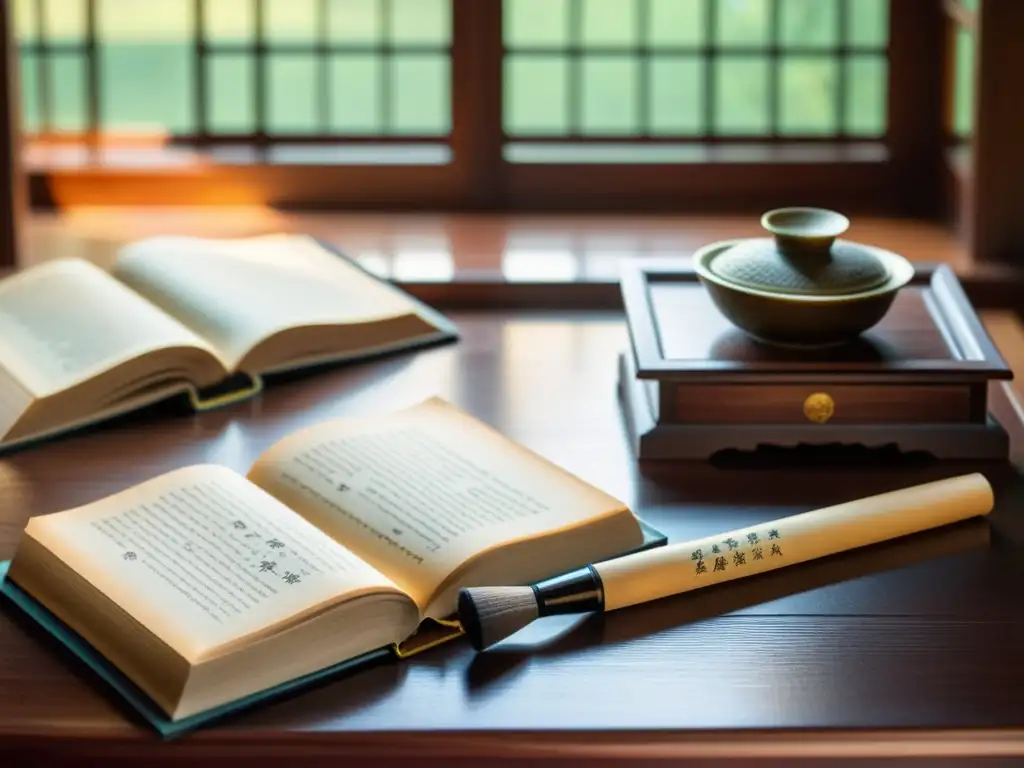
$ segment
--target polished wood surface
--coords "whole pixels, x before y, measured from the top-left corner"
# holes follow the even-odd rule
[[[757,215],[644,215],[614,214],[597,216],[456,214],[328,213],[288,211],[257,205],[211,207],[193,206],[140,208],[96,205],[70,208],[56,212],[34,212],[27,225],[28,246],[23,256],[23,266],[63,255],[79,255],[102,262],[109,261],[118,247],[136,239],[171,233],[213,238],[234,238],[281,231],[303,232],[334,245],[395,280],[466,280],[478,270],[495,271],[513,282],[604,280],[615,278],[617,261],[632,256],[677,258],[690,255],[699,247],[719,240],[766,236]],[[966,249],[950,228],[926,220],[853,216],[846,238],[894,250],[912,261],[948,264],[961,274],[972,269]]]
[[[64,255],[76,255],[107,263],[119,246],[136,239],[172,233],[208,237],[237,237],[279,232],[303,232],[330,243],[392,279],[428,281],[465,280],[482,270],[504,276],[507,280],[571,282],[615,278],[620,259],[634,256],[680,258],[711,242],[736,237],[766,236],[757,215],[631,215],[623,213],[597,216],[541,215],[346,213],[291,212],[260,205],[151,207],[85,205],[54,212],[34,212],[26,226],[27,246],[22,256],[22,266]],[[912,261],[949,264],[959,275],[972,271],[966,249],[951,229],[927,220],[853,216],[846,238],[894,250]]]
[[[643,260],[624,265],[621,276],[623,301],[640,377],[661,380],[750,381],[770,381],[784,375],[796,379],[842,376],[844,380],[895,383],[984,382],[990,379],[1012,379],[1010,370],[986,333],[959,280],[947,266],[919,265],[909,283],[898,293],[884,318],[850,345],[810,354],[790,354],[747,341],[712,304],[694,269],[687,263]],[[814,322],[809,315],[803,321]]]
[[[837,348],[818,350],[789,351],[756,343],[736,328],[715,308],[707,291],[692,283],[660,283],[651,286],[651,298],[656,319],[662,331],[661,336],[664,357],[682,361],[713,358],[744,363],[767,363],[775,361],[813,361],[821,364],[846,363],[881,363],[916,360],[951,360],[953,353],[936,324],[926,303],[926,291],[920,287],[910,286],[898,294],[890,311],[882,321],[852,344]]]
[[[0,615],[0,765],[44,757],[107,766],[143,759],[155,766],[185,760],[222,764],[231,757],[251,765],[299,765],[375,759],[442,765],[499,765],[503,756],[567,761],[609,757],[603,765],[633,765],[675,757],[761,757],[788,766],[796,756],[944,756],[961,766],[969,755],[1024,756],[1024,592],[1024,484],[1013,463],[905,465],[891,456],[859,466],[787,466],[784,461],[744,467],[665,463],[639,466],[628,450],[615,394],[616,355],[628,345],[623,317],[615,312],[506,313],[450,313],[465,333],[460,344],[275,383],[253,402],[197,415],[150,413],[0,459],[0,557],[10,556],[27,517],[73,507],[187,463],[214,461],[244,471],[272,442],[301,427],[335,416],[387,411],[435,394],[448,398],[527,446],[621,498],[676,541],[980,468],[996,488],[997,508],[990,520],[778,572],[764,578],[603,616],[539,621],[488,654],[475,655],[461,642],[340,680],[170,744],[160,744],[76,665],[19,622]],[[1009,384],[994,384],[993,409],[1012,432],[1014,456],[1024,458],[1024,410]],[[1019,355],[1024,343],[1011,318],[999,317],[997,342]]]
[[[82,206],[55,213],[34,213],[26,224],[20,267],[61,256],[78,256],[109,267],[119,247],[139,238],[167,234],[213,237],[237,237],[280,232],[306,233],[340,250],[429,303],[447,308],[622,308],[618,281],[622,265],[638,258],[676,261],[689,258],[698,247],[723,239],[765,235],[756,215],[640,215],[566,216],[352,213],[298,213],[255,205],[242,206],[157,208]],[[854,217],[848,238],[894,250],[916,263],[946,264],[956,272],[972,302],[981,309],[1024,307],[1024,270],[973,263],[953,230],[926,220]]]

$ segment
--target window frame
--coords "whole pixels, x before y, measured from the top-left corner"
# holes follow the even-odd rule
[[[974,11],[961,0],[945,0],[944,7],[952,28],[965,27],[975,36],[973,70],[974,90],[971,137],[956,143],[944,155],[951,194],[951,207],[955,210],[960,233],[973,260],[1007,266],[1019,274],[1024,268],[1024,198],[1019,194],[1020,179],[1024,174],[1024,145],[1020,140],[1024,117],[1020,102],[1018,82],[1011,74],[1024,71],[1024,50],[1017,39],[1024,24],[1024,3],[1007,0],[981,0]],[[1017,305],[1024,308],[1024,293],[1018,293]],[[951,31],[948,43],[952,52],[953,35]]]
[[[96,162],[77,167],[29,168],[31,201],[37,207],[95,204],[125,205],[268,204],[286,207],[397,210],[514,211],[754,211],[805,200],[854,212],[887,215],[939,215],[945,203],[942,181],[945,134],[946,84],[935,74],[946,54],[946,14],[941,0],[890,1],[888,128],[885,142],[807,142],[770,139],[744,147],[749,159],[738,163],[729,158],[730,141],[707,141],[709,162],[670,164],[637,163],[587,164],[511,163],[501,157],[505,138],[502,123],[502,0],[452,0],[451,95],[450,164],[329,165],[254,162],[234,165],[212,164],[201,159],[210,137],[200,135],[193,161],[127,167]],[[388,143],[388,139],[344,138],[332,141]],[[812,147],[813,159],[800,159],[799,153]],[[95,0],[86,0],[91,13],[95,14]],[[196,14],[203,0],[193,0]],[[869,158],[857,149],[875,151]]]

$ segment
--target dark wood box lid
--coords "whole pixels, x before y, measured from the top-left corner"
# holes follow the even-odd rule
[[[1014,378],[1011,370],[998,352],[952,270],[946,265],[917,264],[914,280],[899,293],[886,317],[857,341],[845,347],[807,352],[783,350],[754,342],[720,313],[689,264],[668,263],[664,260],[638,260],[622,266],[621,286],[637,377],[642,379],[746,382],[811,380],[825,376],[854,383],[884,383],[975,382]]]

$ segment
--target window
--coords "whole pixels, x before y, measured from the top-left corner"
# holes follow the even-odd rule
[[[301,143],[334,141],[337,161],[359,159],[360,153],[343,154],[345,143],[371,140],[377,144],[389,140],[412,145],[416,139],[436,151],[425,156],[445,159],[444,142],[450,131],[450,7],[447,0],[369,0],[320,2],[296,0],[254,3],[249,0],[206,0],[202,5],[200,37],[205,41],[197,47],[199,64],[203,69],[203,104],[195,136],[204,141]],[[362,153],[372,163],[373,153]]]
[[[336,151],[353,142],[424,143],[444,162],[443,144],[451,129],[450,68],[451,26],[449,0],[145,0],[18,0],[16,17],[21,50],[26,132],[43,137],[65,136],[158,137],[179,145],[225,145],[218,159],[227,163],[244,146],[331,143]]]
[[[505,155],[514,162],[573,157],[665,161],[697,156],[686,147],[711,142],[757,142],[776,139],[841,141],[884,138],[886,130],[888,0],[727,0],[713,3],[697,0],[506,0],[504,7],[504,132],[510,140]]]
[[[757,208],[801,198],[827,205],[896,210],[922,159],[914,145],[931,113],[919,108],[922,77],[937,78],[942,66],[921,43],[915,10],[887,0],[69,0],[15,0],[30,167],[48,182],[52,197],[71,201],[87,189],[90,200],[185,202],[201,197],[224,202],[260,200],[288,204],[479,208]]]

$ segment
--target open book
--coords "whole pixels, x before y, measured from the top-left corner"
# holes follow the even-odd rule
[[[429,619],[452,624],[459,587],[488,584],[526,584],[629,551],[665,543],[665,538],[640,522],[624,504],[445,402],[434,398],[384,415],[329,421],[293,434],[266,449],[244,477],[220,465],[200,465],[179,469],[85,506],[30,519],[10,565],[7,579],[61,620],[143,691],[173,721],[197,714],[388,646],[398,649]]]
[[[186,392],[197,410],[258,393],[265,375],[456,339],[458,333],[450,322],[412,297],[309,238],[301,235],[271,235],[233,240],[158,236],[123,247],[109,272],[82,259],[60,259],[33,266],[0,281],[0,449],[83,427]]]

